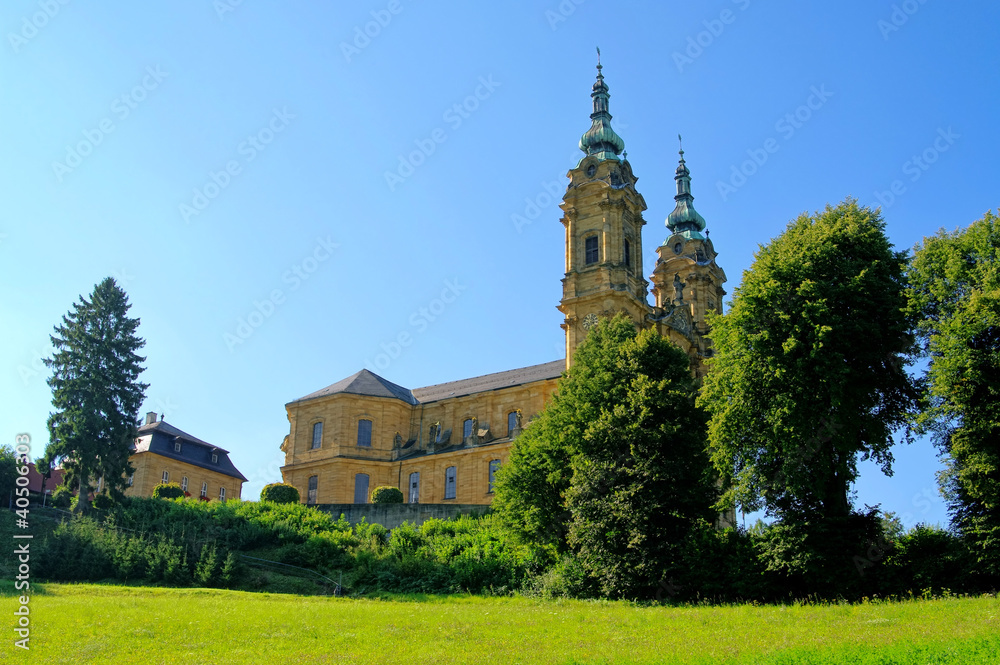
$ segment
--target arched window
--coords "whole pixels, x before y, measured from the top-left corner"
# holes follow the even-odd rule
[[[517,414],[516,410],[508,413],[507,418],[508,432],[508,436],[513,436],[514,431],[517,426]]]
[[[472,430],[473,420],[470,418],[464,421],[463,426],[463,438],[469,438],[472,434]]]
[[[318,480],[318,476],[309,476],[308,482],[307,503],[310,504],[316,504],[317,500]]]
[[[188,488],[188,477],[184,476],[183,478],[182,476],[181,489],[185,492],[187,492]]]
[[[368,474],[358,473],[355,477],[354,504],[366,504],[368,500],[369,477]]]
[[[208,488],[208,484],[207,482],[203,482],[200,494],[200,497],[207,498]]]
[[[372,441],[372,421],[365,419],[359,419],[358,424],[357,445],[361,447],[371,447]]]
[[[455,466],[451,466],[446,468],[445,488],[444,499],[456,499],[456,480],[457,470]]]
[[[165,471],[162,472],[162,483],[168,483],[169,481],[169,472],[165,470]]]
[[[220,487],[219,500],[224,502],[226,498],[226,491],[225,487]]]
[[[597,263],[599,260],[599,255],[598,238],[595,234],[585,239],[585,264],[589,265]]]
[[[322,440],[323,426],[323,422],[317,422],[313,424],[312,436],[311,449],[317,449],[321,447]]]

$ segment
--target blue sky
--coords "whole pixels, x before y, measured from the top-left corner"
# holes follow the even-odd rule
[[[601,3],[585,0],[460,3],[385,1],[342,3],[209,0],[141,3],[8,0],[0,8],[2,74],[0,272],[4,343],[0,348],[0,440],[26,431],[41,454],[51,397],[40,358],[50,353],[48,335],[73,302],[109,274],[127,290],[146,345],[147,405],[182,430],[231,450],[234,462],[250,479],[243,496],[255,499],[264,483],[280,479],[280,442],[289,429],[283,404],[367,367],[392,381],[413,388],[562,358],[560,300],[564,237],[557,202],[589,121],[596,46],[600,46],[615,121],[647,204],[643,252],[647,274],[673,203],[677,134],[683,134],[697,208],[706,219],[733,292],[758,245],[780,233],[791,218],[852,196],[883,210],[894,244],[905,249],[939,228],[965,226],[998,205],[996,159],[1000,5],[932,0],[820,3],[736,1]],[[933,477],[940,465],[929,441],[896,448],[896,475],[889,479],[865,464],[857,500],[898,512],[907,524],[947,520]]]

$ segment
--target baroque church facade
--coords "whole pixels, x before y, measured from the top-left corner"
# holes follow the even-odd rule
[[[721,311],[725,276],[701,215],[694,210],[690,173],[681,152],[676,174],[675,208],[666,219],[668,236],[660,246],[648,281],[644,276],[641,236],[646,205],[626,155],[624,142],[611,127],[608,89],[599,63],[592,93],[591,127],[579,140],[584,156],[568,174],[569,182],[561,204],[565,234],[565,274],[559,310],[564,314],[566,359],[412,390],[365,370],[285,405],[291,429],[280,446],[285,455],[282,479],[298,488],[303,502],[311,504],[367,503],[372,489],[383,484],[400,488],[407,503],[490,504],[495,472],[507,460],[513,440],[555,392],[561,373],[571,365],[574,351],[598,319],[624,312],[639,329],[653,328],[689,354],[695,375],[705,374],[704,359],[711,354],[706,318],[709,311]]]

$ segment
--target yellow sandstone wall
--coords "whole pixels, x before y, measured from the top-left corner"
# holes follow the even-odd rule
[[[152,495],[153,488],[162,481],[163,471],[169,471],[169,482],[182,483],[183,476],[188,478],[188,492],[194,497],[199,497],[203,481],[208,483],[208,499],[218,500],[220,487],[226,487],[226,500],[241,498],[242,481],[237,478],[148,452],[143,452],[130,457],[131,464],[136,469],[132,486],[126,489],[126,496],[148,497]]]

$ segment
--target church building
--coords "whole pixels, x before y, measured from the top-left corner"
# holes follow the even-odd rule
[[[565,274],[559,310],[564,314],[566,359],[412,390],[365,370],[286,404],[290,430],[280,447],[285,454],[283,481],[298,487],[303,501],[310,504],[367,503],[372,488],[383,485],[399,487],[408,503],[490,504],[495,472],[507,460],[513,440],[549,400],[563,371],[571,365],[574,351],[600,317],[610,317],[622,311],[640,328],[653,328],[689,354],[695,375],[705,374],[704,358],[711,354],[706,317],[708,311],[721,311],[725,276],[701,215],[694,209],[690,174],[681,152],[676,174],[675,208],[666,219],[668,235],[659,248],[650,278],[645,280],[641,248],[646,202],[638,191],[622,138],[612,129],[608,88],[599,63],[592,93],[591,126],[578,143],[585,156],[568,172],[569,182],[561,204],[565,234]]]

